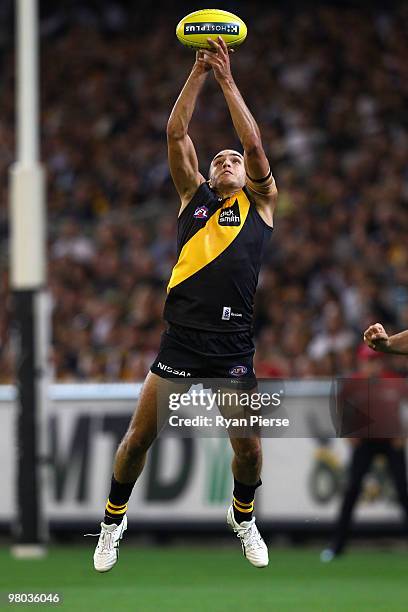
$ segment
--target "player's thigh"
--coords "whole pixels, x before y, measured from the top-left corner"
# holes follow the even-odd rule
[[[178,392],[184,392],[184,385],[179,385],[167,379],[163,378],[149,371],[142,388],[138,403],[129,425],[125,438],[136,445],[148,448],[160,432],[167,422],[169,415],[169,395],[177,388]]]

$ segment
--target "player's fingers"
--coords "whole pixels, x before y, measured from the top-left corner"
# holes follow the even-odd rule
[[[218,52],[220,49],[220,48],[219,44],[212,39],[211,38],[207,38],[207,41],[210,46],[210,50],[214,52]]]
[[[378,340],[382,340],[386,339],[386,335],[383,333],[376,333],[371,336],[371,340],[374,341]]]
[[[209,50],[206,49],[204,52],[204,56],[207,61],[216,62],[220,62],[221,60],[221,59],[218,54],[214,53],[213,51]]]
[[[210,49],[213,53],[219,57],[224,58],[228,58],[228,50],[225,44],[225,48],[212,39],[207,39],[209,44],[211,45],[211,49]]]
[[[208,65],[214,70],[218,69],[222,69],[222,65],[216,57],[209,54],[210,55],[207,55],[204,61]]]
[[[215,64],[219,65],[217,59],[215,55],[210,53],[211,52],[205,52],[203,56],[203,59],[204,61],[212,66]]]
[[[227,53],[228,53],[228,48],[224,40],[221,36],[218,36],[218,39],[219,45],[224,52]]]
[[[372,337],[373,334],[380,333],[385,333],[385,331],[381,325],[379,324],[374,324],[370,326],[369,326],[364,333],[365,336]]]
[[[371,330],[369,327],[364,333],[363,337],[365,344],[371,348],[371,349],[376,350],[375,342],[372,335]]]

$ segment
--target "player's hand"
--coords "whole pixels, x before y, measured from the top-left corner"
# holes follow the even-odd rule
[[[196,60],[194,66],[195,69],[200,73],[204,74],[208,72],[212,69],[211,65],[205,60],[204,55],[204,51],[199,49],[196,53]]]
[[[229,53],[227,45],[220,35],[217,42],[209,38],[207,40],[211,48],[212,49],[204,49],[204,59],[212,67],[216,81],[224,81],[232,78],[230,64]]]
[[[381,324],[377,323],[376,324],[369,326],[364,333],[364,341],[368,346],[374,350],[379,351],[387,352],[389,345],[389,337],[384,328]]]

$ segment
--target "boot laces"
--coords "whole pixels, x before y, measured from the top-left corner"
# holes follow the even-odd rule
[[[88,533],[90,534],[84,534],[84,537],[100,537],[100,539],[97,546],[102,553],[111,551],[114,547],[113,540],[113,532],[105,530],[101,530],[101,532],[94,534]]]
[[[252,550],[256,550],[262,546],[262,538],[256,526],[255,521],[247,527],[237,530],[237,536],[245,546],[247,551]]]

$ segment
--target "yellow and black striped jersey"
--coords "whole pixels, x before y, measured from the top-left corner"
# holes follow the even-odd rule
[[[200,185],[193,198],[180,215],[178,221],[178,232],[177,259],[167,288],[168,294],[164,311],[164,320],[181,326],[211,331],[229,332],[252,329],[253,303],[263,254],[272,230],[259,215],[249,192],[246,188],[226,199],[219,198],[206,182]]]

